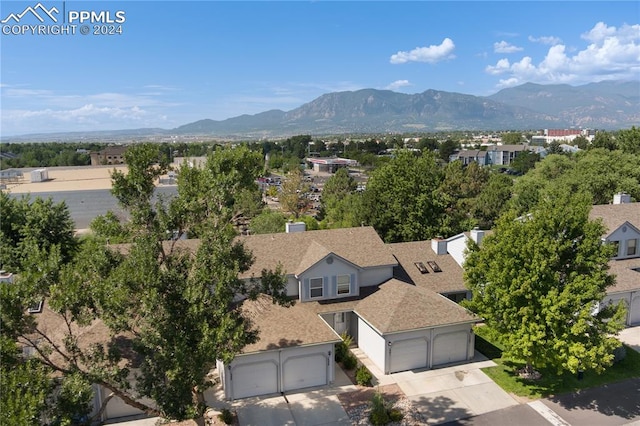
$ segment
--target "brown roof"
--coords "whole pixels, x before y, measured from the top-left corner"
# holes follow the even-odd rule
[[[245,273],[240,277],[260,276],[262,269],[274,269],[278,263],[282,264],[285,272],[291,274],[300,274],[330,253],[334,254],[361,268],[389,265],[396,265],[396,261],[386,248],[384,243],[372,227],[357,227],[351,228],[285,233],[253,235],[239,238],[254,255],[255,261],[250,270]]]
[[[301,346],[325,343],[337,342],[341,340],[331,327],[320,318],[315,311],[304,303],[296,303],[293,307],[286,308],[274,303],[269,296],[261,295],[256,301],[244,300],[242,308],[243,314],[250,319],[259,332],[257,342],[246,346],[241,353],[249,353],[295,346]]]
[[[612,204],[602,205],[594,205],[590,212],[590,218],[592,219],[601,218],[607,230],[608,234],[614,232],[619,227],[627,221],[640,231],[640,203],[635,203]]]
[[[631,258],[633,259],[613,260],[609,262],[610,271],[609,269],[610,274],[615,275],[616,279],[615,285],[607,289],[607,293],[614,293],[640,289],[640,258]]]
[[[378,287],[377,291],[360,301],[355,308],[356,313],[382,334],[386,334],[460,323],[478,322],[479,318],[459,305],[443,296],[427,289],[418,287],[395,279],[391,279]]]
[[[438,255],[431,249],[431,241],[413,242],[388,244],[388,248],[398,261],[400,265],[393,274],[396,278],[409,281],[419,287],[428,289],[443,294],[466,291],[463,276],[463,270],[450,254]],[[441,268],[442,272],[434,272],[427,264],[428,261],[435,261],[437,265]],[[422,262],[427,268],[429,273],[422,274],[415,265],[416,262]]]

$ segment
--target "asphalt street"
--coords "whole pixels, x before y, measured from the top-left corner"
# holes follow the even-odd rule
[[[50,197],[55,204],[63,201],[67,204],[72,220],[74,220],[76,229],[86,229],[94,218],[105,213],[110,210],[123,218],[128,216],[118,204],[117,200],[111,193],[109,189],[102,189],[98,190],[85,190],[59,191],[30,193],[30,198],[40,197],[46,199]],[[173,186],[163,186],[156,188],[156,195],[162,195],[168,197],[177,194],[177,187]],[[11,197],[20,198],[24,194],[9,194]]]

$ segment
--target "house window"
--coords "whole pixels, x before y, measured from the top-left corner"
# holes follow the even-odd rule
[[[614,248],[614,257],[618,257],[619,255],[619,241],[611,241],[610,243]]]
[[[637,239],[632,239],[627,241],[627,256],[631,256],[636,255],[637,251]]]
[[[337,280],[337,294],[340,295],[345,294],[349,294],[350,292],[350,286],[351,282],[350,275],[338,275]]]
[[[310,297],[313,298],[318,298],[323,297],[323,278],[311,278],[310,281]]]

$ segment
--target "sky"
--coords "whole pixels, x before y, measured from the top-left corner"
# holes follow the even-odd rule
[[[262,1],[258,2],[180,1],[44,1],[18,2],[0,1],[0,137],[37,133],[154,128],[170,129],[202,119],[218,120],[275,109],[289,111],[326,93],[372,88],[412,94],[430,89],[484,96],[525,83],[579,85],[606,80],[640,80],[640,2],[634,1],[445,1],[392,2],[388,1]]]

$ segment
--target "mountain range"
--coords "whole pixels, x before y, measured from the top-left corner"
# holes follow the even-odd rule
[[[255,137],[306,133],[322,134],[400,132],[427,132],[453,130],[494,130],[507,129],[518,130],[578,127],[604,129],[616,129],[629,127],[640,123],[640,81],[608,81],[580,86],[527,84],[502,90],[492,96],[482,97],[458,93],[430,90],[416,94],[405,94],[386,90],[366,89],[325,94],[310,102],[290,111],[273,110],[253,115],[244,115],[219,121],[206,119],[178,127],[174,131],[179,134],[242,135]]]
[[[640,124],[640,81],[605,81],[580,86],[527,84],[505,89],[486,97],[430,89],[416,95],[373,89],[327,93],[290,111],[272,110],[252,115],[243,115],[223,120],[204,119],[169,130],[149,129],[122,130],[111,132],[112,136],[119,138],[129,135],[138,139],[145,134],[154,135],[198,135],[222,138],[242,137],[247,138],[278,137],[300,134],[327,135],[331,134],[432,132],[454,130],[527,130],[549,128],[589,128],[611,130],[626,128]],[[104,137],[110,132],[99,132]],[[60,139],[65,134],[55,134]]]

